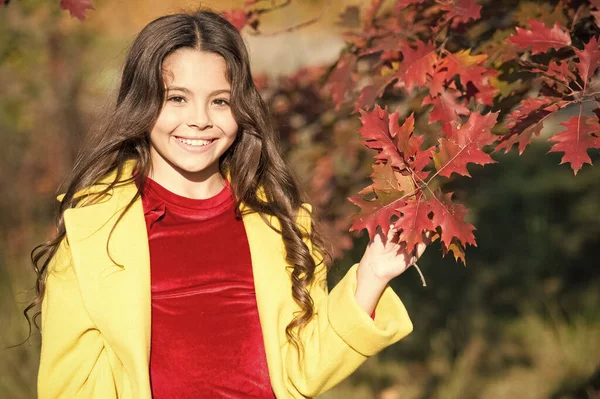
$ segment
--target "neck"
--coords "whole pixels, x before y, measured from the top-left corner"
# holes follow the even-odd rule
[[[157,167],[151,166],[148,176],[153,180],[170,191],[181,196],[194,199],[203,199],[210,198],[218,194],[226,184],[225,178],[220,173],[217,165],[211,169],[191,173],[181,169],[173,165],[163,165],[166,167]]]

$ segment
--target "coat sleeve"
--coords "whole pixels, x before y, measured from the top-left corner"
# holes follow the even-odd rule
[[[38,399],[73,398],[116,398],[111,368],[102,337],[88,315],[83,302],[76,274],[72,265],[71,252],[64,238],[48,265],[46,285],[41,307],[42,342],[37,382]]]
[[[386,347],[407,336],[413,329],[412,323],[402,302],[391,287],[387,286],[376,307],[374,320],[356,301],[355,296],[358,263],[354,264],[340,282],[328,293],[325,264],[317,266],[317,276],[310,290],[315,309],[315,314],[300,336],[304,349],[303,367],[299,367],[299,357],[295,347],[288,343],[285,347],[285,366],[290,383],[302,394],[307,397],[316,396],[330,389],[355,371],[368,357],[376,354]],[[310,218],[301,208],[299,218],[299,225],[310,233]],[[317,265],[323,259],[313,251],[312,242],[308,239],[304,239]],[[304,204],[311,210],[310,204]]]

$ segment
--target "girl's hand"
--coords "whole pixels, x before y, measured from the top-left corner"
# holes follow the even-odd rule
[[[406,271],[410,266],[414,265],[423,253],[427,245],[430,236],[428,232],[426,239],[426,243],[418,245],[411,253],[407,253],[405,249],[406,245],[398,243],[399,234],[397,229],[396,230],[392,224],[386,238],[383,233],[382,229],[378,226],[375,235],[367,246],[358,268],[358,272],[362,279],[369,280],[385,285],[391,280]]]

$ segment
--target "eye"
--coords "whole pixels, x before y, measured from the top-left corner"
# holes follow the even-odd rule
[[[180,96],[174,96],[168,99],[169,101],[176,100],[173,102],[180,103],[182,102],[178,101],[179,99],[184,100],[186,99]]]
[[[226,99],[218,98],[220,99],[216,99],[212,102],[214,102],[218,104],[216,105],[225,106],[229,105],[229,103]]]

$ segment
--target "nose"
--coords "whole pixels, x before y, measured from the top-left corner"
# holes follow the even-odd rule
[[[197,128],[201,130],[205,130],[207,128],[212,127],[212,123],[209,112],[202,106],[198,107],[194,107],[189,116],[188,126]]]

